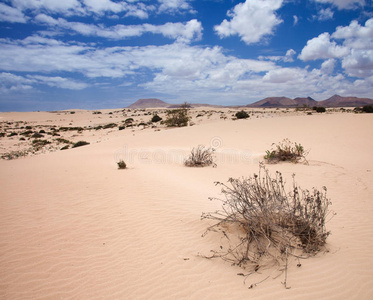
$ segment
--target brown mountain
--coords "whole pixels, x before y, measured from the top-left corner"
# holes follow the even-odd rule
[[[251,104],[247,105],[247,107],[283,107],[296,106],[296,102],[292,99],[285,97],[268,97],[264,99]]]
[[[169,106],[171,105],[159,99],[153,98],[149,98],[151,99],[140,99],[138,100],[134,103],[128,106],[128,108],[135,109],[154,108],[164,108]]]
[[[306,106],[310,107],[317,106],[318,104],[318,102],[310,97],[304,98],[296,97],[298,98],[294,98],[294,100],[297,104],[297,106],[301,107]]]
[[[344,97],[337,95],[335,95],[325,100],[317,102],[319,106],[332,107],[354,107],[368,105],[373,105],[373,99],[366,98],[348,97]]]

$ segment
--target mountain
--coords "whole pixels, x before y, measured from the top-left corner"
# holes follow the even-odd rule
[[[251,104],[247,105],[247,107],[283,107],[296,106],[296,102],[292,99],[285,97],[268,97],[264,99]]]
[[[128,108],[135,109],[154,108],[165,108],[171,105],[159,99],[153,98],[149,98],[151,99],[140,99],[138,100],[134,103],[128,106]]]
[[[333,96],[325,100],[317,102],[319,106],[332,107],[354,107],[368,105],[373,105],[373,99],[366,98],[348,97],[344,97],[337,95],[333,95]]]
[[[310,97],[305,98],[301,98],[297,97],[298,98],[294,98],[294,100],[297,104],[297,106],[301,107],[306,106],[310,107],[317,106],[318,104],[318,102]]]

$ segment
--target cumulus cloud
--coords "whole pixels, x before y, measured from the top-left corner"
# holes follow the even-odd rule
[[[282,6],[282,0],[247,0],[243,3],[239,3],[230,11],[226,14],[230,17],[230,20],[224,20],[221,24],[214,27],[217,34],[222,38],[228,37],[234,35],[240,36],[242,41],[249,45],[250,44],[260,42],[263,37],[269,35],[273,34],[274,28],[283,21],[276,16],[275,11]]]
[[[173,13],[179,13],[185,11],[192,13],[195,13],[190,4],[190,0],[158,0],[158,1],[160,5],[158,10],[162,13],[162,12]]]
[[[364,5],[366,1],[364,0],[314,0],[315,2],[324,3],[328,3],[332,4],[336,6],[340,9],[353,9],[359,7],[357,6],[362,6]]]
[[[346,47],[337,45],[336,41],[330,41],[330,33],[323,33],[319,35],[319,36],[308,41],[306,46],[302,49],[301,54],[297,57],[305,61],[320,59],[324,59],[341,57],[345,56],[349,53],[349,49]]]
[[[330,8],[326,8],[324,9],[320,9],[317,16],[314,17],[319,21],[326,21],[332,19],[333,19],[334,13]]]
[[[11,7],[2,3],[0,3],[0,21],[4,22],[19,23],[26,23],[27,19],[27,18],[21,11],[16,8]]]
[[[329,59],[325,61],[324,61],[321,66],[321,72],[325,74],[332,74],[334,70],[336,61],[335,59]]]
[[[53,26],[59,29],[64,29],[87,36],[94,36],[117,40],[140,36],[146,33],[160,34],[168,38],[175,39],[181,42],[189,42],[193,40],[200,40],[202,37],[202,26],[200,22],[194,19],[184,23],[168,23],[161,25],[144,24],[138,25],[119,25],[108,27],[101,25],[88,24],[79,22],[69,22],[62,18],[55,19],[44,14],[41,14],[35,17],[35,21],[49,26]]]

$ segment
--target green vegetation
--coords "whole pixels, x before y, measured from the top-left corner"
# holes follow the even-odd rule
[[[77,143],[73,144],[72,148],[80,147],[85,145],[89,145],[91,143],[84,141],[78,141]]]
[[[366,113],[373,113],[373,105],[365,105],[364,107],[363,105],[362,111]]]
[[[237,119],[244,119],[249,118],[249,114],[245,111],[244,110],[237,112],[235,115]]]
[[[160,118],[156,113],[155,116],[154,114],[151,120],[151,122],[158,122],[162,120],[161,116]]]
[[[314,110],[319,113],[322,113],[326,112],[326,108],[324,107],[322,107],[314,106],[313,109]]]
[[[181,108],[179,109],[166,110],[167,119],[163,122],[169,127],[182,127],[187,126],[190,119],[187,108]]]

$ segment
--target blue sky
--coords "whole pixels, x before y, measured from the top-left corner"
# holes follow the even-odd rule
[[[373,5],[371,0],[162,0],[0,0],[0,111],[56,110],[74,108],[91,109],[124,107],[141,98],[158,98],[171,103],[191,102],[229,105],[248,104],[270,96],[305,97],[310,96],[317,100],[323,100],[335,94],[373,98]]]

